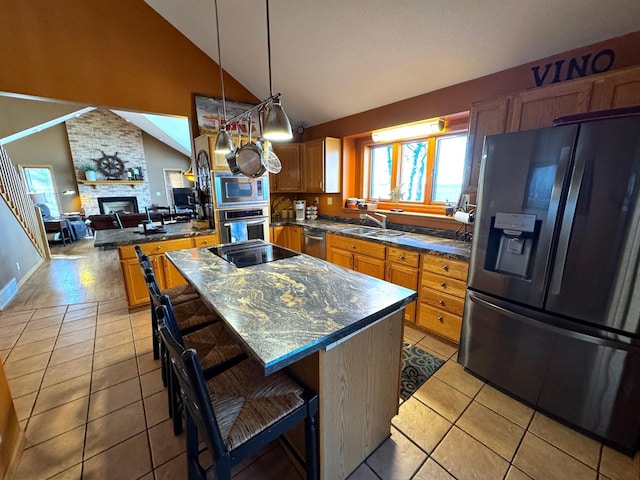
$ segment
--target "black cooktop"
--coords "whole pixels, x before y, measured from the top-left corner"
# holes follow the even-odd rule
[[[222,245],[210,248],[210,251],[228,262],[234,264],[236,267],[241,268],[274,261],[299,255],[297,252],[258,240],[248,241]]]

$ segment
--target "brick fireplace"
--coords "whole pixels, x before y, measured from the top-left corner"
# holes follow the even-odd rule
[[[79,166],[102,157],[104,152],[108,155],[115,155],[125,163],[125,168],[138,167],[141,171],[145,183],[134,185],[112,181],[93,185],[78,184],[78,189],[83,210],[86,215],[99,214],[103,211],[100,205],[99,198],[120,198],[129,197],[135,199],[135,204],[128,205],[121,208],[125,209],[135,207],[132,211],[137,212],[152,204],[148,181],[147,168],[141,130],[114,113],[105,109],[96,109],[79,117],[70,119],[65,122],[74,167],[77,180],[85,180],[84,172]],[[97,171],[97,180],[107,180],[106,176]]]

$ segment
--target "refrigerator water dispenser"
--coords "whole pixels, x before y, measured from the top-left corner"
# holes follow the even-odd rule
[[[489,239],[489,247],[487,251],[487,268],[503,273],[529,278],[530,270],[532,263],[533,248],[537,237],[536,230],[536,216],[529,214],[521,214],[497,212],[493,219]]]

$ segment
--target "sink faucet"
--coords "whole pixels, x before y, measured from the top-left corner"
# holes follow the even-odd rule
[[[386,228],[386,220],[387,216],[383,214],[379,213],[374,213],[374,214],[379,216],[381,220],[379,220],[368,214],[360,214],[360,219],[368,219],[372,221],[379,226],[384,229]]]

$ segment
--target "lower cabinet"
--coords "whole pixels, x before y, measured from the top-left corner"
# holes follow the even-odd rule
[[[419,284],[419,269],[420,253],[405,250],[394,247],[387,247],[387,253],[388,257],[386,275],[385,280],[392,283],[417,291]],[[416,301],[406,306],[404,320],[414,323],[416,315]]]
[[[278,226],[274,226],[270,228],[270,242],[277,245],[294,250],[298,252],[302,252],[303,242],[303,230],[301,226],[295,225],[282,225]]]
[[[347,268],[384,280],[386,267],[386,248],[384,245],[369,241],[354,239],[337,235],[327,234],[327,256],[329,261]]]
[[[424,254],[422,258],[421,278],[419,296],[419,303],[416,324],[421,327],[459,344],[466,287],[466,281],[468,269],[468,262],[450,258],[446,256]]]
[[[143,252],[149,256],[160,289],[168,288],[187,283],[184,278],[168,259],[164,256],[164,252],[189,248],[202,247],[219,243],[219,238],[217,234],[145,243],[140,244]],[[126,245],[118,248],[128,302],[129,307],[141,306],[149,303],[149,297],[145,281],[133,245]]]

